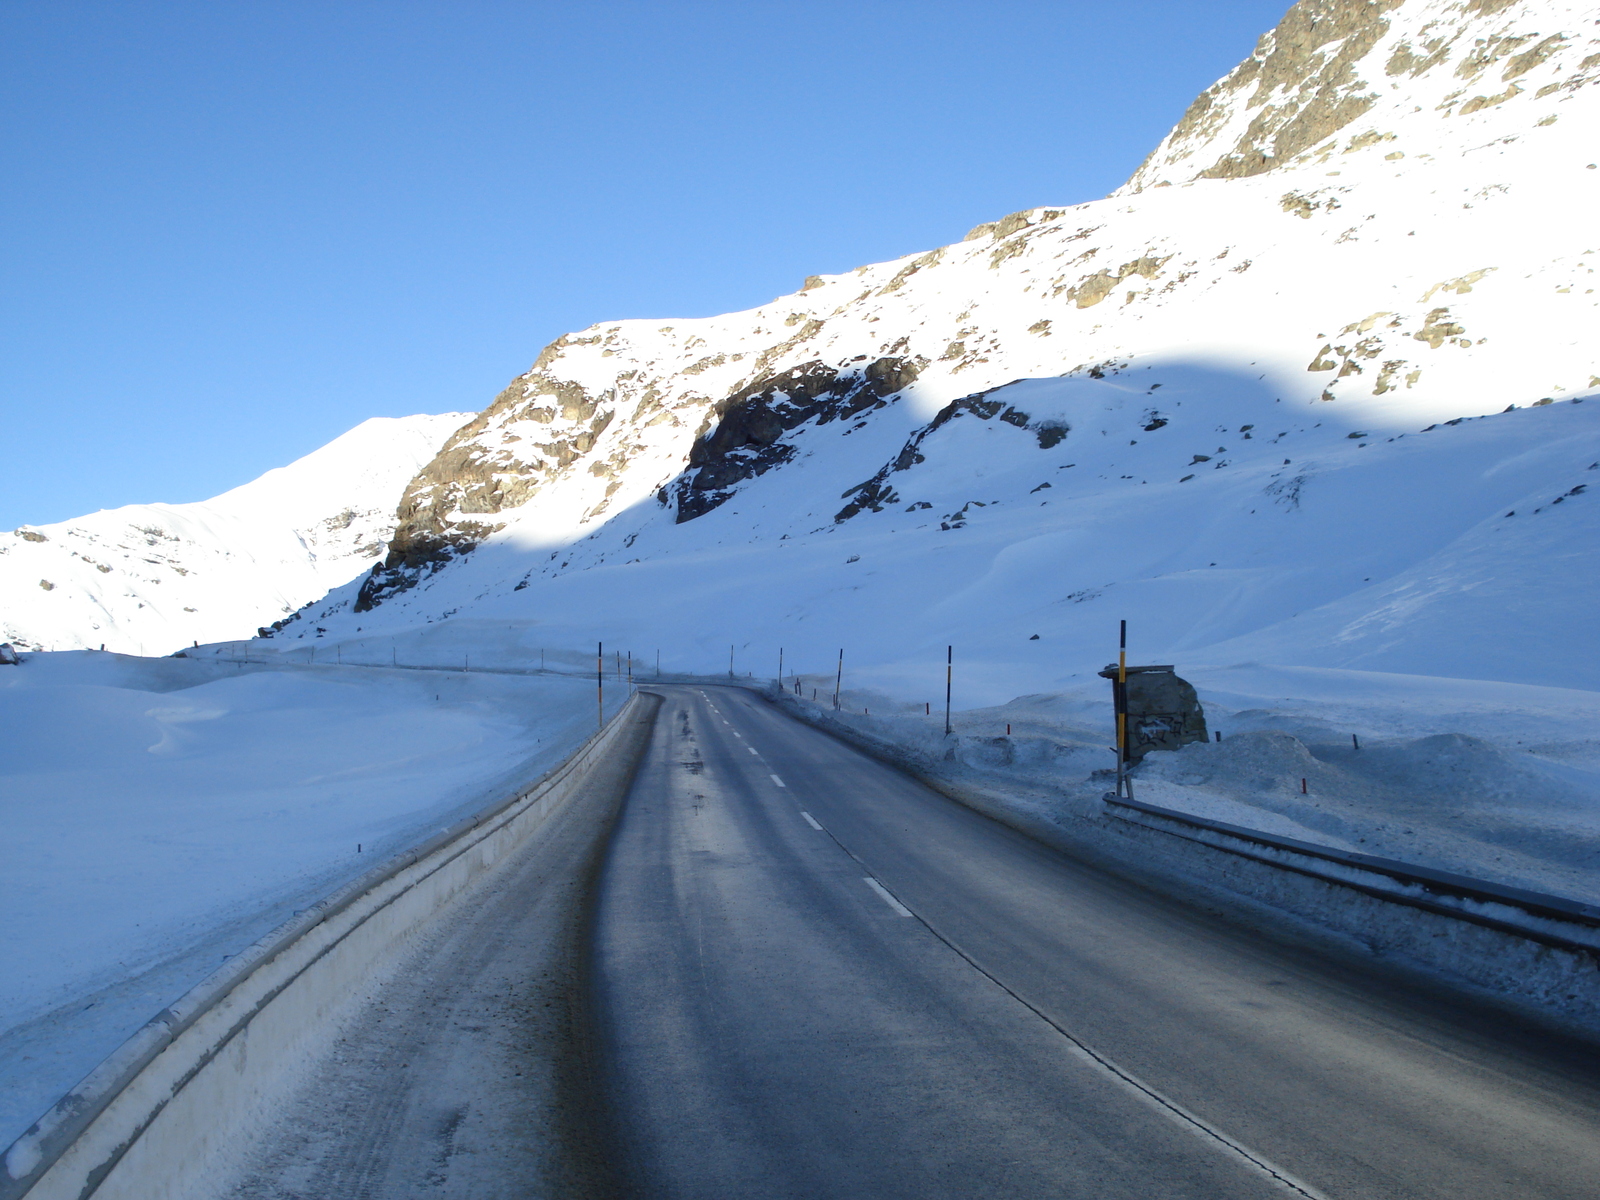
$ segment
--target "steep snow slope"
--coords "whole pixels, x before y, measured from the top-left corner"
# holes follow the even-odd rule
[[[450,414],[371,419],[309,455],[210,500],[198,503],[132,505],[53,525],[25,527],[0,536],[0,638],[28,648],[73,649],[105,645],[114,650],[160,655],[189,643],[248,635],[365,569],[394,531],[396,501],[406,481],[471,414]]]
[[[280,638],[369,636],[456,616],[536,624],[525,645],[575,645],[598,638],[713,669],[731,643],[750,646],[767,672],[780,644],[816,670],[841,646],[883,686],[933,675],[947,641],[966,649],[973,700],[1047,689],[1104,661],[1116,618],[1134,622],[1142,657],[1270,661],[1600,687],[1590,607],[1599,406],[1575,402],[1598,386],[1595,210],[1600,212],[1600,10],[1562,2],[1321,0],[1298,4],[1247,62],[1205,94],[1125,189],[1102,202],[1016,213],[940,250],[821,279],[758,309],[700,321],[612,323],[557,340],[409,484],[385,564],[287,626]]]

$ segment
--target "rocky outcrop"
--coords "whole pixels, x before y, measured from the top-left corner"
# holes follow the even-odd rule
[[[735,484],[761,474],[791,459],[795,447],[782,441],[783,434],[813,420],[820,426],[835,420],[849,420],[880,406],[915,380],[925,362],[886,356],[858,368],[838,369],[815,360],[745,387],[717,406],[717,421],[709,434],[695,442],[688,461],[693,474],[684,474],[673,487],[678,524],[703,515],[732,497]]]
[[[1510,100],[1524,90],[1515,81],[1541,65],[1572,39],[1572,35],[1548,29],[1546,6],[1505,0],[1299,0],[1272,31],[1262,36],[1252,56],[1196,98],[1179,122],[1122,189],[1124,193],[1200,179],[1243,179],[1293,164],[1331,159],[1392,139],[1401,122],[1416,126],[1415,114],[1428,113],[1424,120],[1446,120]],[[1473,95],[1489,78],[1508,86]],[[1430,102],[1419,104],[1415,82],[1421,82]]]
[[[835,522],[842,522],[866,511],[882,511],[884,507],[898,503],[901,498],[889,481],[893,474],[905,471],[926,461],[920,447],[927,438],[950,422],[962,416],[969,416],[985,421],[997,418],[1002,422],[1034,433],[1041,448],[1048,449],[1058,445],[1070,432],[1070,424],[1057,418],[1034,423],[1028,414],[999,400],[988,399],[996,388],[959,398],[941,409],[929,423],[912,435],[896,457],[871,478],[846,490],[840,497],[849,501],[834,517]]]
[[[1262,36],[1252,56],[1195,99],[1175,128],[1144,162],[1129,184],[1135,190],[1154,183],[1159,175],[1180,166],[1189,178],[1236,178],[1257,175],[1289,160],[1364,114],[1374,103],[1366,81],[1356,73],[1358,65],[1388,29],[1385,14],[1402,0],[1299,0],[1273,31]],[[1235,131],[1241,113],[1250,115],[1243,131]],[[1219,145],[1224,134],[1233,134],[1231,144]],[[1213,158],[1195,171],[1196,161]]]

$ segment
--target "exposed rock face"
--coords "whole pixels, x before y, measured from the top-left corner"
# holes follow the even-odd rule
[[[399,525],[384,565],[415,567],[447,557],[452,550],[470,546],[500,527],[491,521],[477,520],[523,504],[533,495],[542,479],[560,472],[589,453],[615,413],[578,384],[552,377],[538,366],[503,390],[493,403],[449,440],[436,458],[409,483],[398,508]],[[509,424],[531,429],[531,435],[502,437],[498,442],[484,435]],[[540,356],[543,362],[566,342],[563,338]],[[513,443],[526,440],[530,443],[519,450],[510,449]],[[542,432],[547,440],[534,441]]]
[[[894,473],[906,471],[926,461],[920,447],[927,438],[956,418],[970,416],[985,421],[997,418],[1002,422],[1024,429],[1031,429],[1036,433],[1040,449],[1050,449],[1059,444],[1070,431],[1070,425],[1063,420],[1051,419],[1033,424],[1028,413],[989,397],[996,388],[954,400],[938,412],[933,419],[910,438],[897,456],[871,478],[846,490],[840,498],[851,500],[833,519],[837,522],[845,521],[865,511],[882,511],[885,506],[898,503],[901,499],[889,481]]]
[[[1550,29],[1551,6],[1509,0],[1300,0],[1234,71],[1197,97],[1182,119],[1131,178],[1124,193],[1196,179],[1247,178],[1291,164],[1321,161],[1391,139],[1402,121],[1415,128],[1417,112],[1440,122],[1508,101],[1524,90],[1515,83],[1571,40],[1571,34]],[[1337,137],[1359,121],[1363,127],[1347,140]],[[1488,95],[1490,81],[1510,85]]]
[[[681,523],[702,515],[732,497],[734,485],[792,459],[796,448],[781,441],[783,434],[811,420],[822,426],[836,419],[849,420],[887,403],[887,399],[914,381],[925,363],[885,356],[861,367],[840,371],[816,360],[746,387],[717,406],[719,418],[711,434],[693,443],[688,464],[696,473],[680,478],[676,485],[677,521]]]

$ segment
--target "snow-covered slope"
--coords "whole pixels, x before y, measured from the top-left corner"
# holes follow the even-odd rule
[[[160,654],[191,643],[246,636],[363,571],[380,553],[395,528],[395,505],[405,483],[471,414],[450,414],[371,419],[298,461],[203,503],[131,505],[52,525],[22,528],[0,536],[0,638],[30,649],[73,649],[100,646],[133,653]]]
[[[937,673],[947,641],[966,648],[976,700],[1044,689],[1105,661],[1117,618],[1131,619],[1140,657],[1269,661],[1600,687],[1591,607],[1600,404],[1576,402],[1600,384],[1595,213],[1600,207],[1600,8],[1557,1],[1311,0],[1295,6],[1252,58],[1204,95],[1128,186],[1104,201],[1014,214],[949,247],[824,278],[752,311],[701,320],[615,322],[557,340],[409,484],[388,558],[366,581],[306,610],[279,638],[368,636],[452,617],[536,623],[527,645],[577,645],[600,638],[704,669],[725,661],[728,644],[748,645],[769,674],[780,644],[808,668],[830,661],[840,645],[883,684]]]
[[[0,1148],[12,1140],[151,1016],[289,916],[442,827],[505,796],[565,759],[593,732],[594,686],[588,679],[326,668],[270,671],[232,662],[137,658],[93,652],[26,655],[24,666],[0,670],[0,724],[8,739],[0,771],[0,1036]],[[626,700],[626,688],[608,689],[608,712]]]

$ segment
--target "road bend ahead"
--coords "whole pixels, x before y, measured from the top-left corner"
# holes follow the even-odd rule
[[[1029,1197],[1246,1198],[1309,1195],[1345,1200],[1497,1200],[1600,1196],[1600,1080],[1584,1049],[1535,1034],[1388,977],[1255,936],[1070,859],[950,801],[734,688],[661,687],[665,703],[604,864],[595,936],[595,989],[630,1193],[650,1197]]]

